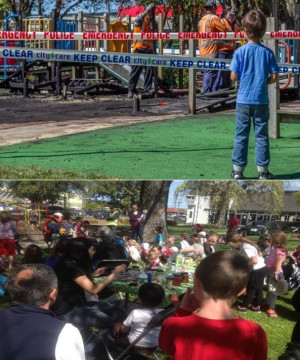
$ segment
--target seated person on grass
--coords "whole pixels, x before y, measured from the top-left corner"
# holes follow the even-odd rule
[[[165,294],[163,287],[155,283],[145,283],[140,286],[138,294],[139,299],[144,307],[139,309],[133,309],[123,323],[116,322],[114,326],[114,334],[118,337],[123,334],[126,334],[128,343],[133,343],[136,338],[140,335],[153,317],[164,309],[158,309],[158,307],[164,298]],[[142,338],[134,347],[135,350],[145,353],[150,353],[154,352],[158,345],[158,337],[160,329],[160,325],[152,329],[148,332]]]
[[[7,290],[13,304],[7,309],[0,312],[0,347],[1,351],[0,356],[1,360],[39,360],[43,359],[54,360],[85,360],[84,344],[79,330],[71,324],[57,318],[53,312],[49,310],[50,306],[54,303],[57,295],[58,281],[54,271],[49,267],[43,264],[24,264],[13,269],[9,276],[7,283]]]
[[[159,347],[174,360],[222,359],[239,360],[267,360],[267,335],[261,326],[253,322],[239,317],[230,308],[238,296],[245,292],[250,273],[250,269],[247,259],[242,255],[236,252],[228,250],[215,252],[202,260],[195,271],[193,289],[189,289],[185,295],[179,307],[175,310],[175,314],[164,321],[159,338]]]

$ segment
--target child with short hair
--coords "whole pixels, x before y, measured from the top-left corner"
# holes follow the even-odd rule
[[[132,310],[126,319],[121,323],[115,323],[114,328],[114,332],[117,337],[120,334],[127,334],[128,342],[131,343],[140,335],[153,317],[158,313],[163,310],[158,308],[165,296],[165,291],[161,285],[154,283],[145,283],[140,286],[138,293],[139,298],[144,307],[140,309],[136,309]],[[135,349],[143,352],[144,353],[155,351],[158,345],[158,338],[160,330],[160,325],[150,330],[134,347]]]
[[[269,112],[268,85],[277,82],[279,69],[275,56],[272,50],[264,46],[260,42],[264,35],[266,30],[266,17],[258,10],[251,10],[245,16],[242,21],[245,34],[249,42],[235,51],[230,67],[231,73],[231,81],[240,81],[236,104],[236,129],[234,147],[232,155],[233,170],[230,176],[235,179],[242,179],[244,170],[247,164],[249,134],[251,125],[251,118],[252,118],[255,136],[255,160],[258,172],[258,177],[260,180],[273,179],[274,175],[269,172],[268,167],[270,160],[268,126]]]
[[[164,245],[162,231],[163,233],[163,229],[162,226],[156,226],[155,230],[156,236],[154,243],[154,245],[157,245],[162,247]]]
[[[231,307],[237,297],[245,291],[249,276],[250,270],[247,259],[237,252],[229,250],[215,252],[202,260],[195,271],[193,290],[188,290],[183,299],[180,306],[175,311],[175,316],[167,319],[163,323],[159,338],[159,346],[166,354],[171,355],[173,360],[223,359],[238,360],[267,360],[267,335],[261,326],[251,321],[236,316]]]
[[[286,258],[287,254],[287,248],[286,250],[287,242],[287,238],[286,234],[282,231],[275,231],[270,235],[271,245],[272,246],[271,251],[266,261],[267,271],[267,284],[268,292],[267,290],[266,303],[269,308],[267,311],[267,316],[274,318],[278,317],[278,316],[275,310],[277,298],[277,295],[274,289],[277,281],[284,278],[282,266]]]

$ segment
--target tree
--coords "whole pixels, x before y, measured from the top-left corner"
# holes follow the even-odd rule
[[[176,189],[176,191],[188,194],[206,196],[210,197],[210,204],[211,210],[215,210],[217,214],[216,226],[223,226],[226,221],[226,213],[229,209],[238,210],[242,199],[255,202],[261,209],[274,214],[279,214],[281,211],[283,206],[284,184],[280,181],[245,181],[241,182],[231,181],[188,181]]]
[[[155,1],[156,5],[166,5],[166,12],[172,8],[174,28],[177,32],[179,24],[179,16],[183,14],[184,20],[184,31],[197,31],[197,27],[200,17],[205,11],[204,5],[206,1],[204,0],[185,0],[183,3],[182,0],[159,0]],[[249,0],[245,1],[235,0],[225,0],[221,2],[224,9],[233,8],[238,12],[240,20],[250,9],[259,9],[263,11],[266,16],[270,16],[273,12],[273,0]],[[292,29],[294,25],[294,0],[279,0],[279,5],[278,18],[280,24],[287,24],[288,28]],[[146,0],[141,2],[143,5],[148,3],[151,1]]]
[[[147,220],[144,231],[143,240],[149,243],[153,242],[154,238],[154,230],[156,226],[163,226],[163,235],[165,239],[167,236],[167,221],[166,217],[167,213],[167,208],[169,189],[172,181],[143,181],[141,185],[140,200],[140,209],[148,209]]]
[[[75,191],[80,192],[84,192],[84,182],[45,181],[35,181],[13,181],[5,182],[4,184],[10,191],[13,195],[19,198],[28,198],[30,202],[36,204],[40,204],[45,203],[54,204],[60,200],[63,200],[64,204],[64,208],[66,208],[68,195],[74,193]]]
[[[135,181],[108,181],[94,182],[90,183],[90,189],[86,193],[88,198],[92,201],[100,203],[104,206],[106,206],[110,203],[112,203],[123,212],[127,213],[130,209],[131,205],[139,201],[141,185],[141,181]]]
[[[103,11],[103,8],[108,9],[113,5],[123,6],[123,4],[128,2],[128,0],[60,0],[17,0],[19,1],[11,0],[0,0],[0,12],[2,9],[2,4],[5,5],[5,11],[9,11],[14,14],[17,14],[24,18],[31,15],[34,15],[34,12],[41,16],[44,13],[48,13],[52,10],[55,10],[57,18],[61,18],[66,15],[72,11],[87,10],[91,13],[96,12]]]

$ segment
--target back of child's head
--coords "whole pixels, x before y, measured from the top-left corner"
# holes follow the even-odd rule
[[[154,283],[145,283],[140,286],[138,293],[138,296],[140,299],[143,305],[151,307],[156,307],[160,305],[160,304],[163,300],[165,296],[165,292],[163,287],[161,285]]]
[[[287,235],[282,231],[274,231],[270,236],[271,243],[272,247],[277,248],[281,248],[285,250],[286,250],[287,242]]]
[[[267,24],[265,15],[260,11],[258,10],[250,10],[244,17],[242,21],[243,26],[246,31],[248,39],[253,40],[258,40],[262,39],[266,31]]]
[[[156,226],[155,229],[156,232],[160,234],[161,234],[163,230],[162,226]]]
[[[228,250],[220,251],[211,254],[202,260],[195,271],[195,278],[201,282],[204,292],[215,300],[221,299],[233,302],[247,285],[248,280],[250,273],[250,269],[247,258],[236,251]]]
[[[42,250],[38,245],[34,244],[30,244],[26,249],[25,254],[21,262],[23,263],[21,264],[40,263],[44,263]]]
[[[128,243],[129,246],[132,246],[136,248],[139,252],[141,251],[141,247],[137,241],[133,239],[129,239],[127,243]]]
[[[225,242],[228,244],[232,243],[236,243],[240,241],[241,241],[241,235],[239,233],[235,232],[231,232],[226,235]]]
[[[186,233],[181,233],[180,235],[181,239],[188,240],[189,235]]]

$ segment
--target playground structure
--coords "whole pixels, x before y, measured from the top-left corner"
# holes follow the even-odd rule
[[[28,96],[30,92],[45,90],[61,95],[64,86],[68,85],[72,78],[72,83],[70,87],[72,93],[79,94],[94,91],[98,92],[102,89],[117,90],[121,92],[126,91],[123,84],[127,85],[127,79],[116,73],[114,77],[109,79],[107,74],[112,72],[109,67],[105,69],[106,75],[99,64],[92,66],[77,64],[61,64],[60,62],[50,63],[44,60],[36,61],[16,61],[12,59],[3,59],[2,65],[0,61],[0,68],[2,75],[0,82],[0,87],[8,88],[12,91],[22,91],[24,96]],[[20,21],[17,15],[10,15],[5,21],[5,31],[12,30],[27,31],[57,31],[61,32],[80,31],[91,32],[114,31],[126,31],[129,25],[120,21],[116,21],[110,24],[105,17],[95,17],[84,15],[80,12],[70,18],[55,20],[52,13],[52,17],[31,17]],[[2,41],[1,46],[20,46],[25,48],[46,49],[81,50],[86,51],[104,51],[104,49],[111,51],[115,51],[120,50],[126,52],[128,51],[128,42],[122,42],[95,40],[94,39],[82,41],[61,41],[39,40],[28,40],[16,42],[8,41]],[[89,76],[92,72],[93,77]]]
[[[130,66],[126,65],[97,63],[93,64],[54,62],[42,61],[38,60],[29,62],[21,60],[19,64],[6,64],[10,59],[4,58],[4,76],[0,85],[15,91],[23,91],[23,96],[28,96],[29,92],[45,90],[54,92],[56,94],[66,96],[67,92],[74,94],[101,94],[105,90],[121,93],[127,92],[127,88]],[[62,19],[56,22],[51,18],[36,19],[32,18],[26,19],[22,22],[25,31],[58,31],[62,34],[72,31],[93,33],[98,32],[125,32],[132,27],[130,23],[115,22],[109,25],[107,18],[93,18],[80,13],[73,19]],[[105,51],[123,53],[129,53],[131,40],[101,40],[89,39],[87,40],[24,40],[21,44],[25,48],[74,50],[91,52],[92,51],[98,52]],[[234,102],[234,97],[228,98],[231,93],[218,94],[217,98],[211,101],[205,97],[197,97],[197,89],[196,80],[201,71],[189,68],[189,112],[193,114],[206,108]],[[270,135],[275,138],[280,136],[280,122],[299,123],[299,110],[288,113],[280,110],[279,92],[276,86],[270,86],[271,120]],[[267,41],[267,45],[273,49],[281,63],[299,63],[298,40],[278,41],[273,39]],[[298,97],[299,91],[299,75],[280,74],[280,89],[284,91],[289,90]],[[196,40],[188,40],[188,55],[196,57]],[[169,95],[174,94],[166,82],[160,81],[159,86]],[[277,31],[276,18],[269,18],[268,30]],[[158,42],[159,54],[164,54],[163,43],[161,38]],[[183,40],[179,40],[179,55],[184,55]],[[204,104],[197,108],[196,103],[196,97],[204,101]],[[136,110],[139,110],[139,101],[142,97],[136,99]],[[159,18],[159,31],[162,31],[162,22]],[[8,69],[13,69],[11,74],[5,73]],[[162,75],[162,68],[158,68],[158,73]],[[107,79],[107,74],[113,75]],[[212,94],[211,98],[217,96]],[[158,95],[157,89],[155,95]],[[220,98],[221,94],[225,96]]]

